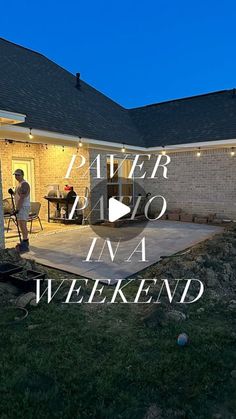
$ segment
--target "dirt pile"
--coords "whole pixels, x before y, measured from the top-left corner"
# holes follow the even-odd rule
[[[181,255],[176,255],[165,259],[161,262],[145,270],[145,278],[167,278],[171,279],[184,278],[199,278],[209,290],[212,291],[212,297],[215,291],[218,295],[225,294],[231,295],[236,293],[236,226],[235,228],[231,228],[196,246],[192,247],[188,253]]]

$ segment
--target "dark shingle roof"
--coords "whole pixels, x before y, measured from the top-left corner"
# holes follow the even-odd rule
[[[0,109],[22,113],[27,115],[26,121],[22,126],[51,131],[105,141],[111,141],[140,146],[144,145],[142,138],[127,111],[119,105],[81,80],[81,90],[76,89],[76,77],[40,54],[0,38]]]
[[[20,125],[34,128],[105,141],[115,142],[147,147],[188,143],[236,138],[236,95],[233,90],[228,90],[150,105],[129,110],[125,109],[86,83],[81,80],[81,90],[76,89],[76,77],[39,53],[30,50],[0,38],[0,109],[27,114],[26,122]]]
[[[143,137],[147,147],[155,146],[170,145],[208,141],[230,139],[236,138],[236,94],[235,89],[231,90],[227,90],[176,100],[146,106],[129,110],[130,114]]]

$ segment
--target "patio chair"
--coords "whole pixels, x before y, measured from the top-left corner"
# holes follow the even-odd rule
[[[33,221],[38,220],[42,231],[43,229],[42,224],[40,219],[39,214],[41,206],[41,203],[39,202],[31,202],[30,213],[29,212],[29,217],[27,221],[31,223],[30,228],[30,233],[32,233],[32,227]]]
[[[9,230],[10,229],[10,225],[11,221],[16,225],[15,218],[12,214],[12,210],[13,211],[11,199],[7,198],[6,198],[1,202],[3,202],[3,206],[4,222],[7,221],[8,221],[7,226],[7,234]]]

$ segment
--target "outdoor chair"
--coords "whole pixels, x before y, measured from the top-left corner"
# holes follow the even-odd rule
[[[6,198],[4,199],[3,200],[3,206],[4,222],[7,221],[7,232],[9,231],[10,227],[11,220],[16,226],[15,218],[12,214],[13,209],[11,199],[7,198]]]
[[[30,228],[30,233],[32,233],[32,227],[33,221],[38,220],[42,231],[43,229],[42,224],[40,219],[39,214],[41,206],[41,203],[39,202],[31,202],[30,213],[29,212],[29,217],[27,221],[31,223]]]

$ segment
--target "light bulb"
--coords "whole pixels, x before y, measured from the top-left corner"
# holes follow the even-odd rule
[[[201,155],[200,146],[197,153],[197,157],[200,157]]]
[[[35,137],[33,136],[31,131],[33,130],[30,128],[29,139],[33,139]]]
[[[163,144],[162,149],[161,155],[162,153],[162,155],[166,155],[165,146]]]

